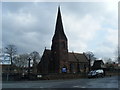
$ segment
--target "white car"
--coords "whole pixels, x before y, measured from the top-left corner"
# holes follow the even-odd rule
[[[97,77],[104,77],[104,71],[101,69],[97,70],[93,70],[88,73],[88,78]]]

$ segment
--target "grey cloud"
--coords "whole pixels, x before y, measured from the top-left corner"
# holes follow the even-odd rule
[[[3,31],[2,35],[3,39],[3,46],[13,43],[14,44],[18,46],[19,52],[31,52],[35,50],[41,53],[41,55],[45,47],[49,48],[51,47],[51,43],[52,37],[54,33],[57,13],[57,8],[59,4],[61,5],[61,9],[62,15],[69,15],[74,16],[81,19],[87,14],[93,15],[95,19],[96,17],[99,22],[99,17],[109,14],[105,11],[104,7],[105,9],[104,3],[64,3],[42,3],[37,3],[23,2],[19,3],[12,2],[8,3],[3,3],[3,12],[2,16],[3,20]],[[15,18],[21,14],[25,14],[25,16],[29,14],[30,14],[34,21],[28,24],[23,24],[26,22],[19,23]],[[72,35],[71,37],[72,32],[68,31],[70,30],[65,30],[66,33],[69,41],[70,41],[69,46],[73,46],[70,44],[74,43],[75,39],[78,39],[78,36]],[[82,43],[85,44],[91,48],[93,48],[86,44],[88,43]],[[75,47],[70,48],[70,50],[74,49]],[[64,30],[65,28],[70,26],[64,26]],[[14,15],[12,16],[8,15],[10,14]],[[89,48],[87,48],[83,50],[87,50]],[[74,22],[70,22],[73,24],[74,24]],[[64,24],[64,19],[63,22]],[[21,15],[20,17],[22,17]],[[90,22],[89,20],[88,22]],[[32,32],[32,36],[31,34]],[[94,40],[93,42],[95,42]],[[74,30],[73,31],[74,33]]]
[[[3,11],[4,12],[8,12],[9,11],[15,13],[13,12],[18,12],[21,8],[30,7],[32,3],[28,2],[30,3],[26,2],[2,2],[3,9],[2,7]]]
[[[0,2],[0,48],[2,48],[2,2]]]
[[[93,15],[94,16],[98,16],[104,14],[106,14],[105,8],[106,10],[105,5],[105,3],[95,2],[76,2],[78,3],[75,2],[73,3],[65,3],[61,4],[64,6],[62,7],[66,9],[63,9],[64,13],[69,13],[70,14],[77,15],[79,18],[81,16],[82,18],[85,14],[89,14],[88,13]]]

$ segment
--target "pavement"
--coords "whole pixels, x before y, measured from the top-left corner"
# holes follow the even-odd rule
[[[77,79],[61,80],[47,80],[31,81],[18,81],[6,82],[2,83],[2,88],[117,88],[119,87],[118,82],[118,76],[113,76],[111,77],[97,78],[87,79],[89,78],[81,79]]]

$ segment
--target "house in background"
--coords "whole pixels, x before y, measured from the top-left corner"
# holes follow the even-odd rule
[[[101,69],[105,69],[105,65],[103,61],[104,60],[95,60],[92,67],[92,70]]]

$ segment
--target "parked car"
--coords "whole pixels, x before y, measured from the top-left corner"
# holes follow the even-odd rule
[[[104,71],[101,69],[97,70],[93,70],[88,73],[88,78],[93,78],[104,77]]]

